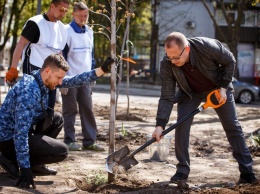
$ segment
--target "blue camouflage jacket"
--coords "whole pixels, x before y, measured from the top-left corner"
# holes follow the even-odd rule
[[[48,100],[48,95],[49,89],[45,87],[41,78],[40,74],[40,70],[33,72],[34,77],[31,75],[24,74],[23,78],[18,81],[10,90],[7,95],[0,109],[0,142],[8,140],[13,139],[16,152],[17,161],[20,168],[30,168],[29,153],[29,149],[28,140],[29,132],[33,129],[32,126],[36,124],[39,120],[43,118],[43,113],[41,105],[41,99],[43,99],[44,105],[47,110]],[[61,87],[78,87],[83,85],[87,83],[95,81],[98,77],[96,75],[95,70],[91,70],[93,71],[83,73],[76,76],[70,77],[64,77]],[[35,80],[34,75],[37,77],[40,83]]]

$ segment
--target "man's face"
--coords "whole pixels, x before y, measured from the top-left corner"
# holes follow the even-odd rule
[[[47,68],[43,71],[45,71],[46,75],[44,82],[44,84],[48,89],[52,90],[56,89],[57,84],[58,85],[61,85],[62,83],[62,81],[65,76],[66,72],[61,69],[60,69],[53,71],[52,69],[48,68]]]
[[[83,26],[86,24],[87,24],[88,14],[88,10],[77,10],[77,11],[72,13],[74,19],[77,24],[82,27]]]
[[[181,48],[175,44],[173,44],[172,43],[171,48],[169,48],[165,47],[166,56],[167,60],[171,61],[171,62],[177,66],[179,66],[179,67],[184,65],[187,61],[189,47],[186,46],[186,47]]]
[[[56,6],[53,4],[51,5],[53,9],[54,17],[56,20],[61,20],[65,15],[68,11],[69,5],[65,3],[62,2]]]

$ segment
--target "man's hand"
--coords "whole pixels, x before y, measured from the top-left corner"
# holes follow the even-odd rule
[[[227,98],[226,93],[227,89],[223,88],[220,88],[219,91],[219,95],[221,96],[217,97],[219,96],[216,96],[219,103],[225,102]]]
[[[158,142],[164,137],[162,136],[163,128],[161,126],[157,126],[154,131],[152,135],[152,137],[156,137],[156,141]]]
[[[34,188],[35,189],[36,187],[34,182],[32,173],[31,168],[21,168],[20,170],[21,172],[19,173],[21,173],[19,178],[16,184],[16,186],[23,188],[25,188],[29,189],[31,184],[33,189]]]
[[[107,57],[106,59],[101,66],[102,71],[106,73],[110,72],[111,66],[113,62],[114,64],[114,59],[111,57]]]
[[[17,79],[18,77],[18,70],[16,68],[10,67],[9,71],[6,73],[6,81],[11,83],[13,81]]]

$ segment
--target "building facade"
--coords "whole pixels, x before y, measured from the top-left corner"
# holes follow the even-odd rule
[[[164,41],[167,35],[173,31],[178,31],[183,33],[186,37],[203,36],[220,40],[226,46],[224,39],[215,26],[213,21],[210,16],[209,13],[201,0],[152,0],[152,8],[157,11],[153,11],[153,21],[155,26],[157,26],[157,33],[158,41],[151,50],[152,50],[151,57],[152,58],[151,63],[157,63],[150,66],[156,68],[156,71],[159,72],[160,66],[160,62],[164,55]],[[260,77],[260,6],[256,5],[246,9],[243,13],[243,18],[240,27],[239,42],[237,48],[237,64],[240,80],[250,82],[259,85],[258,77]],[[212,14],[217,24],[223,33],[226,34],[228,29],[227,24],[220,6],[214,1],[209,0],[205,2],[209,10]],[[232,6],[234,8],[227,11],[227,15],[235,20],[238,15],[236,6]],[[227,4],[233,3],[231,0]],[[229,41],[232,37],[228,37]]]

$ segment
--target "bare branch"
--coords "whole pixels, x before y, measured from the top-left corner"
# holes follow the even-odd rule
[[[89,24],[89,27],[94,26],[100,26],[105,29],[109,32],[111,33],[111,32],[108,28],[103,25],[99,24]]]
[[[212,20],[214,24],[214,25],[217,29],[226,43],[228,43],[228,41],[226,37],[223,33],[218,24],[214,16],[211,12],[208,6],[205,1],[206,0],[202,0],[202,2],[208,13],[209,13],[210,17]]]
[[[89,11],[96,14],[103,15],[105,17],[111,22],[111,19],[105,14],[98,12],[93,11],[91,8],[88,8]]]
[[[97,33],[102,34],[106,36],[111,43],[111,40],[107,34],[101,31],[97,31],[99,32],[94,32],[96,35]]]
[[[122,23],[121,21],[117,29],[116,30],[117,33]]]

